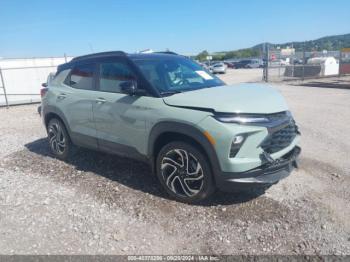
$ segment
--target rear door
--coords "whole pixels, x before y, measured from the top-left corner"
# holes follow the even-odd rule
[[[74,66],[62,85],[58,94],[56,103],[64,114],[68,122],[71,132],[71,137],[74,142],[80,145],[91,148],[97,148],[96,128],[93,119],[92,107],[96,99],[96,63],[89,63],[78,64]]]

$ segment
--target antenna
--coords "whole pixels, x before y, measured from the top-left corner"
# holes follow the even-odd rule
[[[88,44],[91,52],[95,52],[94,51],[92,44],[89,42]]]

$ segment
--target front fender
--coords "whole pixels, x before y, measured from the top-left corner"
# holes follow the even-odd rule
[[[163,134],[168,132],[177,133],[181,135],[184,135],[192,139],[196,142],[201,145],[209,159],[213,174],[214,174],[214,178],[220,174],[220,167],[216,152],[213,146],[206,137],[200,129],[194,126],[188,124],[176,122],[169,121],[165,121],[156,124],[151,130],[148,143],[148,156],[152,161],[152,168],[154,171],[154,160],[156,156],[154,154],[155,144],[158,138]]]

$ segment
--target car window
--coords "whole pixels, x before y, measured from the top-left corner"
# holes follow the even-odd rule
[[[131,69],[128,65],[122,62],[109,62],[105,63],[101,63],[99,66],[100,75],[99,78],[99,89],[100,91],[117,93],[121,92],[121,86],[124,82],[136,79],[135,75]]]
[[[185,78],[189,84],[194,83],[198,83],[202,84],[204,83],[204,79],[199,75],[185,65],[180,64],[176,69],[172,70],[167,70],[166,73],[166,80],[167,80],[170,87],[174,87],[178,86]]]
[[[67,70],[63,70],[54,76],[54,77],[49,84],[53,86],[56,85],[58,85],[66,80],[68,75],[69,75],[70,71],[70,69],[65,69]]]
[[[66,79],[65,84],[66,84],[74,88],[81,89],[89,90],[93,90],[94,88],[93,83],[93,79],[95,67],[95,64],[87,64],[83,65],[78,65],[73,68],[69,77]]]
[[[135,63],[141,71],[144,76],[150,83],[153,86],[161,92],[181,91],[186,91],[198,89],[224,85],[222,81],[199,65],[189,59],[178,56],[173,56],[171,57],[167,56],[163,58],[134,59]]]

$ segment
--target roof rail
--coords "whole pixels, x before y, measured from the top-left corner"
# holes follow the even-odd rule
[[[179,55],[177,53],[170,51],[160,51],[156,52],[152,52],[155,53],[162,54],[166,54]]]
[[[96,58],[110,56],[126,56],[126,53],[122,51],[111,51],[107,52],[103,52],[90,54],[76,57],[71,60],[73,63],[73,61],[77,61],[92,58]]]

